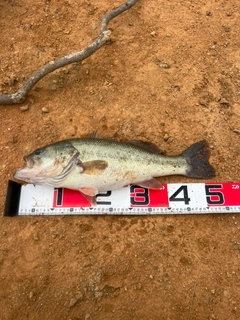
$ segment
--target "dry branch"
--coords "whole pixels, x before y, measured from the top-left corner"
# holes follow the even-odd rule
[[[111,32],[107,29],[107,25],[109,21],[130,8],[138,1],[136,0],[129,0],[129,1],[107,14],[103,18],[101,23],[101,27],[99,36],[88,46],[84,49],[78,52],[64,56],[54,61],[50,61],[32,74],[18,91],[12,94],[0,94],[0,104],[14,104],[21,103],[25,100],[27,95],[36,83],[40,81],[43,77],[52,72],[60,68],[73,63],[82,61],[91,55],[96,51],[103,46],[110,37]]]

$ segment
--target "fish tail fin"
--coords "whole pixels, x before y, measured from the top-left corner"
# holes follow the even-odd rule
[[[192,145],[183,152],[182,155],[186,160],[189,167],[186,173],[186,176],[194,178],[205,178],[207,179],[215,177],[215,172],[214,168],[210,165],[209,160],[210,153],[208,144],[206,140],[202,140]]]

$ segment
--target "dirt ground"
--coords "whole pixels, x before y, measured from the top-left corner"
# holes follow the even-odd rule
[[[156,143],[170,155],[177,154],[198,140],[207,139],[211,147],[211,163],[215,167],[217,175],[213,182],[239,181],[240,143],[240,83],[239,0],[176,1],[139,0],[136,5],[110,22],[111,41],[84,62],[65,67],[47,76],[36,85],[22,105],[0,105],[0,170],[2,181],[0,192],[0,209],[3,213],[7,182],[18,167],[23,166],[23,156],[41,146],[66,138],[87,136],[96,130],[101,137],[113,137],[120,140],[141,139]],[[160,320],[240,319],[240,235],[239,231],[240,219],[237,214],[214,214],[216,215],[160,216],[92,216],[0,218],[0,307],[2,320],[10,319],[125,320],[143,319]],[[14,93],[31,73],[47,62],[67,54],[81,50],[98,36],[100,23],[105,13],[123,3],[119,0],[112,2],[104,0],[37,0],[3,0],[0,4],[0,25],[1,35],[0,58],[0,93]],[[196,181],[181,177],[165,177],[164,182]]]

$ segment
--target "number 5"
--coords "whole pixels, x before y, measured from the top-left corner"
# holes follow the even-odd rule
[[[222,189],[222,185],[205,185],[206,195],[206,199],[208,204],[216,205],[219,204],[224,204],[224,196],[222,192],[218,191],[213,191],[210,189]]]

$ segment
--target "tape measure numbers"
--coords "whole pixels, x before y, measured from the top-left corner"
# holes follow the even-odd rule
[[[120,190],[110,191],[97,195],[97,206],[92,207],[86,199],[77,191],[60,188],[58,189],[50,187],[29,185],[22,186],[15,182],[9,181],[4,215],[8,216],[21,215],[58,215],[105,214],[164,214],[229,213],[236,213],[240,212],[240,182],[234,183],[206,183],[164,184],[162,190],[154,190],[136,186],[129,186]]]

